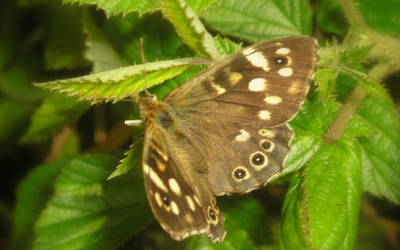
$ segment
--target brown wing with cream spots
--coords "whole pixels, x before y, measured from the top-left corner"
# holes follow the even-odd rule
[[[171,235],[175,240],[182,240],[189,236],[198,234],[207,233],[213,242],[220,242],[225,238],[224,221],[224,217],[219,210],[214,196],[204,174],[193,170],[201,162],[200,158],[191,155],[195,148],[190,149],[183,145],[185,141],[173,134],[168,133],[152,121],[146,124],[147,126],[143,156],[143,170],[147,196],[153,212],[163,229]],[[179,140],[183,144],[178,144]]]
[[[286,37],[253,45],[223,60],[197,76],[167,96],[165,101],[173,107],[176,114],[176,119],[180,124],[191,142],[197,145],[207,161],[207,179],[215,195],[221,195],[227,193],[240,193],[247,192],[266,184],[271,177],[280,172],[293,134],[286,123],[295,116],[308,91],[310,81],[317,64],[317,48],[313,38],[305,37]]]
[[[185,108],[189,112],[204,113],[208,115],[223,116],[228,123],[232,120],[263,120],[264,126],[275,126],[286,122],[292,118],[297,112],[308,91],[310,81],[315,69],[317,61],[317,48],[313,38],[297,36],[298,37],[288,37],[260,43],[247,48],[219,62],[175,90],[165,98],[166,102],[176,106]]]

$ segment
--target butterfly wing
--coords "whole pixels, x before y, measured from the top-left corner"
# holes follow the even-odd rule
[[[198,75],[166,97],[165,101],[176,109],[177,116],[191,141],[196,144],[207,161],[207,177],[214,194],[219,195],[227,193],[241,193],[250,191],[266,184],[271,177],[281,171],[281,167],[287,154],[292,136],[291,128],[286,124],[297,112],[307,93],[310,81],[315,69],[317,61],[317,49],[314,40],[308,37],[287,37],[254,45],[243,50],[225,59]]]
[[[185,139],[170,133],[150,120],[146,125],[145,143],[143,154],[143,170],[147,196],[153,212],[163,229],[171,235],[175,240],[182,240],[189,236],[203,233],[207,233],[213,242],[222,242],[226,233],[223,226],[224,222],[224,217],[217,207],[215,198],[204,174],[194,170],[201,161],[198,157],[194,157],[190,154],[196,155],[193,147],[187,147]]]

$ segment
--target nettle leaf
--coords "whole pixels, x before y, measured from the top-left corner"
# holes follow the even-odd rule
[[[132,12],[138,12],[141,14],[148,12],[153,12],[159,9],[159,0],[105,0],[107,1],[101,0],[63,0],[63,3],[75,4],[76,3],[80,5],[96,5],[105,11],[107,15],[126,14]]]
[[[38,109],[36,109],[31,119],[31,122],[27,131],[21,140],[24,143],[34,142],[38,142],[44,140],[48,138],[54,134],[60,129],[67,124],[70,124],[76,121],[80,116],[80,115],[88,109],[88,105],[78,101],[76,98],[60,95],[53,95],[44,100],[44,101]]]
[[[362,169],[360,160],[361,154],[358,143],[351,139],[342,139],[332,144],[327,144],[321,147],[319,151],[315,154],[304,171],[301,179],[297,176],[293,178],[288,192],[286,198],[283,210],[283,222],[281,230],[281,237],[280,241],[282,249],[353,249],[356,237],[360,202],[362,191]]]
[[[329,99],[330,98],[334,96],[334,94],[336,87],[336,80],[339,74],[339,72],[333,69],[319,69],[315,74],[314,78],[314,82],[315,82],[317,86],[317,90],[320,96],[321,96],[322,102],[326,103]]]
[[[162,0],[163,12],[166,18],[168,18],[174,26],[176,30],[186,44],[198,53],[208,58],[215,60],[221,59],[221,56],[215,45],[214,39],[207,31],[202,23],[198,17],[184,0]]]
[[[372,95],[386,100],[387,101],[391,102],[391,98],[388,92],[381,83],[369,77],[369,76],[362,72],[351,68],[342,66],[338,66],[339,71],[342,73],[347,75],[356,80],[359,85],[368,93]]]
[[[150,89],[151,93],[152,93],[156,94],[158,99],[161,100],[173,90],[179,86],[186,82],[205,69],[205,68],[206,67],[197,65],[198,66],[192,66],[188,68],[188,69],[178,76],[166,81],[165,83],[158,85],[155,86]]]
[[[399,8],[399,4],[398,0],[386,0],[381,2],[372,0],[356,0],[357,5],[363,16],[367,24],[372,28],[378,31],[386,34],[395,35],[399,35],[400,31],[397,25],[400,23]]]
[[[132,140],[135,141],[130,145],[129,150],[124,153],[125,157],[120,162],[117,167],[115,171],[114,170],[108,178],[108,180],[109,180],[118,176],[123,175],[129,172],[132,168],[136,168],[136,171],[139,171],[141,174],[141,164],[143,141],[143,131],[142,127],[135,136],[136,137]]]
[[[56,91],[77,97],[83,100],[87,100],[93,103],[105,101],[111,101],[116,102],[127,97],[135,95],[144,89],[151,87],[164,81],[172,78],[180,74],[186,70],[189,64],[201,63],[205,63],[204,60],[198,60],[190,58],[179,59],[155,62],[125,67],[85,76],[36,84],[39,87],[50,90]]]
[[[303,35],[310,35],[312,31],[312,10],[307,0],[263,0],[259,1],[245,0],[240,1],[230,0],[221,0],[207,9],[202,16],[208,25],[222,33],[231,35],[254,42],[270,39],[282,36],[305,34]]]
[[[263,212],[263,208],[256,200],[249,197],[235,197],[235,201],[231,200],[224,200],[221,205],[225,218],[225,227],[227,231],[226,237],[222,243],[216,244],[211,243],[206,235],[200,235],[189,238],[186,249],[227,249],[258,249],[253,240],[253,233],[260,233],[259,228],[255,228],[255,226],[259,226]]]
[[[107,179],[113,168],[118,162],[117,158],[106,155],[99,155],[95,156],[83,156],[72,160],[64,167],[55,183],[55,192],[36,224],[36,238],[33,247],[38,250],[45,249],[115,249],[144,228],[153,218],[146,199],[141,173],[131,173],[109,181]]]
[[[364,126],[368,128],[368,132],[362,137],[357,138],[361,147],[363,170],[363,180],[364,190],[378,197],[384,197],[393,202],[400,204],[400,133],[399,114],[391,103],[376,97],[368,96],[363,100],[357,113]]]
[[[34,224],[39,216],[41,211],[45,208],[46,204],[50,199],[53,191],[52,184],[56,177],[64,166],[68,163],[69,158],[64,159],[59,161],[41,165],[33,170],[19,185],[16,196],[17,200],[14,212],[14,229],[11,244],[11,249],[31,249],[34,238]]]
[[[220,0],[185,0],[185,1],[191,8],[195,13],[199,13],[199,11],[200,11],[207,8],[207,7]]]
[[[232,41],[227,38],[217,38],[219,37],[215,38],[217,48],[220,52],[221,54],[225,55],[229,55],[239,51],[242,49],[242,45],[240,44],[238,44]]]
[[[192,50],[187,47],[176,32],[172,24],[162,16],[161,12],[157,12],[150,15],[139,16],[138,14],[129,14],[131,15],[113,17],[103,24],[104,33],[112,44],[127,61],[131,62],[140,63],[178,58],[190,57],[194,55]],[[142,61],[142,50],[143,52],[145,61]]]
[[[316,21],[318,22],[319,26],[323,31],[340,35],[344,36],[348,26],[347,21],[344,15],[342,8],[337,0],[321,0],[318,5],[318,8],[316,12]]]
[[[103,32],[97,27],[89,13],[85,11],[83,20],[84,30],[87,36],[85,43],[87,48],[85,51],[85,57],[94,64],[91,72],[96,73],[129,65],[128,62],[123,59],[114,49],[107,40],[103,34]]]
[[[319,149],[323,142],[323,136],[327,131],[331,123],[335,120],[340,108],[338,104],[331,100],[324,104],[321,100],[318,95],[310,95],[309,99],[306,99],[303,105],[302,105],[298,114],[290,123],[290,125],[296,135],[291,142],[291,149],[284,163],[283,172],[270,181],[275,181],[281,178],[299,170],[313,155]]]

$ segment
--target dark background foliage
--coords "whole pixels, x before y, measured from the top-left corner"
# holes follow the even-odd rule
[[[2,171],[0,186],[0,249],[169,249],[293,249],[297,248],[332,249],[400,249],[400,129],[398,115],[400,68],[400,2],[396,0],[375,1],[367,0],[348,1],[344,0],[240,0],[186,0],[188,4],[210,33],[199,34],[190,24],[193,20],[179,6],[179,1],[155,0],[69,0],[59,1],[37,0],[0,1],[0,148]],[[242,196],[224,197],[217,199],[226,217],[227,239],[223,244],[211,245],[205,236],[195,236],[183,242],[175,242],[161,230],[150,211],[144,191],[140,167],[141,137],[144,128],[127,128],[123,120],[138,118],[137,107],[125,98],[146,88],[161,98],[204,68],[180,61],[177,67],[161,67],[157,64],[143,76],[126,67],[126,77],[84,78],[62,81],[57,79],[69,79],[135,64],[197,56],[216,60],[223,54],[229,54],[248,44],[281,36],[300,34],[316,36],[321,43],[320,68],[316,75],[314,86],[299,114],[291,123],[297,135],[283,175],[270,186]],[[47,82],[42,88],[34,87],[32,82]],[[206,46],[211,44],[217,48],[214,52]],[[107,180],[111,173],[115,178]]]

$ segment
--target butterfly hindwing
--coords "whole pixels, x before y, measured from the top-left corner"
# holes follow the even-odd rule
[[[155,123],[151,123],[146,131],[145,142],[143,156],[143,170],[147,195],[153,212],[163,229],[169,233],[175,240],[182,240],[189,236],[203,233],[207,233],[213,242],[218,241],[222,241],[225,235],[225,231],[223,227],[224,217],[219,211],[213,194],[204,175],[187,167],[181,166],[192,166],[196,163],[197,159],[188,157],[183,151],[178,156],[176,152],[182,149],[179,143],[172,144],[176,147],[172,150],[167,147],[167,145],[172,145],[170,140],[177,140],[166,133],[163,128],[159,127]]]

